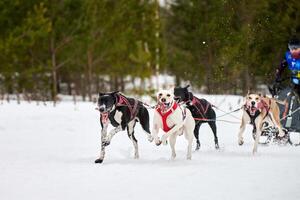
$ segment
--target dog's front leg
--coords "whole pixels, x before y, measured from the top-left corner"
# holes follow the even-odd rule
[[[156,123],[153,124],[152,132],[152,136],[154,139],[156,145],[159,146],[161,143],[160,138],[158,136],[159,129],[159,125]]]
[[[257,148],[261,134],[262,130],[262,119],[263,121],[262,116],[261,118],[260,116],[255,119],[255,124],[257,128],[256,134],[255,141],[253,149],[253,154],[257,153]]]
[[[174,160],[176,156],[175,147],[176,140],[177,136],[177,134],[172,134],[170,137],[169,141],[170,143],[171,151],[172,149],[171,159]]]
[[[106,138],[105,137],[105,141],[106,145],[109,145],[113,136],[117,133],[125,129],[122,128],[122,125],[120,125],[110,131]]]
[[[241,125],[240,126],[240,130],[238,136],[238,143],[239,145],[243,145],[244,141],[243,140],[243,134],[245,130],[246,126],[246,122],[245,117],[244,117],[246,113],[244,112],[242,119]]]
[[[105,146],[107,146],[105,142],[106,142],[108,122],[107,124],[103,124],[102,126],[101,135],[101,149],[99,158],[95,160],[95,163],[102,163],[104,159],[105,155]]]
[[[181,129],[182,127],[185,122],[186,121],[181,121],[181,122],[177,124],[170,130],[163,135],[161,139],[162,143],[162,144],[167,145],[167,139],[172,135],[174,135],[178,130],[179,132],[180,127]]]

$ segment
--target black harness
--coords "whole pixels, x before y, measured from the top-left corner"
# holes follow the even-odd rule
[[[258,109],[256,110],[254,114],[251,114],[249,110],[249,106],[248,108],[245,104],[244,107],[244,108],[248,115],[249,115],[251,122],[249,123],[254,125],[254,120],[260,115],[261,111]],[[266,111],[266,115],[262,118],[264,119],[269,115],[270,107],[271,106],[267,106],[267,104],[263,101],[262,100],[263,105],[263,109],[267,110]],[[270,99],[270,103],[271,105],[271,101]]]
[[[245,110],[248,115],[250,118],[250,124],[255,125],[254,120],[255,122],[255,119],[259,116],[261,112],[258,110],[257,109],[253,115],[252,115],[249,110],[246,106],[245,104],[244,108],[245,106]]]

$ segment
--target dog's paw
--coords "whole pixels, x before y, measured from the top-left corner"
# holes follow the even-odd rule
[[[183,131],[180,131],[178,135],[181,136],[183,135]]]
[[[152,135],[149,135],[148,138],[148,140],[150,143],[153,142],[154,138]]]
[[[99,158],[94,161],[96,163],[102,163],[103,161],[103,159]]]
[[[201,143],[197,143],[195,150],[196,151],[198,151],[199,150],[201,145],[199,144]]]
[[[104,146],[108,146],[110,143],[111,142],[107,140],[103,140],[105,141],[102,141],[102,145]]]
[[[253,155],[257,154],[257,149],[253,149],[252,153]]]
[[[155,142],[156,146],[157,146],[161,145],[162,141],[160,140],[156,140]]]
[[[285,135],[285,133],[283,132],[279,132],[278,136],[279,138],[283,138]]]
[[[244,144],[244,141],[243,140],[239,140],[238,143],[240,146]]]

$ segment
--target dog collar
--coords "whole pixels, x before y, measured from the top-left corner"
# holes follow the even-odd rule
[[[174,127],[169,127],[167,124],[167,120],[168,116],[172,113],[178,108],[178,104],[175,102],[174,102],[171,108],[166,112],[162,112],[161,108],[160,107],[156,108],[156,110],[160,115],[162,119],[163,125],[163,129],[166,133],[167,132],[173,128]]]

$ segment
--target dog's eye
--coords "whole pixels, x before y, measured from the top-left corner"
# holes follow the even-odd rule
[[[249,97],[247,98],[250,100],[253,98]]]
[[[162,96],[162,93],[159,93],[159,96]]]
[[[172,95],[168,94],[167,93],[167,97],[170,97]]]
[[[255,98],[255,100],[259,100],[259,98]]]

